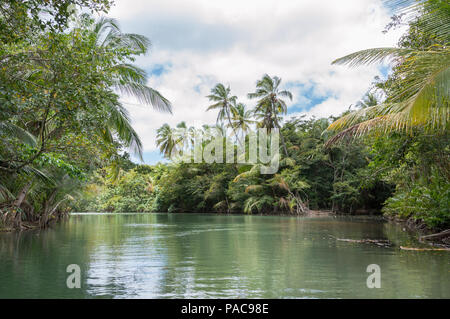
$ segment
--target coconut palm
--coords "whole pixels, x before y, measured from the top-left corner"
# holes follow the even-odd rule
[[[357,103],[356,104],[358,108],[365,108],[375,106],[379,103],[377,98],[375,95],[375,94],[369,92]]]
[[[402,22],[413,21],[417,19],[417,13],[420,13],[421,28],[424,32],[433,36],[433,38],[441,40],[444,43],[450,43],[450,6],[447,1],[439,0],[385,0],[388,7],[402,16]]]
[[[146,85],[147,81],[147,75],[144,70],[130,63],[120,63],[110,67],[115,76],[111,79],[113,88],[122,94],[134,97],[141,103],[153,106],[157,110],[171,113],[171,103],[156,90]],[[96,45],[105,50],[116,51],[121,49],[125,49],[129,50],[136,55],[146,54],[150,45],[150,41],[144,36],[136,34],[122,32],[116,20],[110,18],[102,17],[91,26],[92,33],[95,38]],[[126,147],[130,147],[142,158],[142,144],[137,134],[132,127],[130,123],[130,119],[126,110],[120,103],[116,105],[106,105],[107,110],[111,115],[106,127],[101,129],[106,140],[111,140],[115,132]]]
[[[240,141],[232,125],[231,120],[232,109],[235,104],[237,100],[236,96],[231,95],[231,91],[229,86],[227,87],[220,83],[219,83],[211,90],[211,94],[207,96],[210,101],[216,102],[208,107],[207,111],[213,110],[217,110],[219,111],[216,122],[218,123],[222,122],[226,119],[228,122],[228,126],[232,128],[237,140]]]
[[[254,113],[250,110],[246,110],[246,108],[244,104],[243,103],[239,103],[235,106],[233,106],[232,111],[232,118],[231,125],[230,127],[234,129],[236,132],[239,131],[242,133],[241,138],[243,138],[246,132],[247,133],[250,129],[250,125],[254,123],[255,122],[252,118]]]
[[[393,131],[404,132],[410,131],[414,128],[419,127],[429,130],[444,130],[448,129],[450,92],[450,48],[444,45],[436,44],[426,50],[418,50],[414,48],[376,48],[359,51],[335,60],[332,64],[344,64],[352,66],[366,65],[387,60],[395,67],[397,74],[396,78],[397,84],[386,101],[380,104],[363,108],[342,117],[330,125],[328,131],[342,131],[327,143],[333,143],[347,136],[355,137],[371,132],[388,133]],[[449,26],[440,22],[433,22],[426,20],[432,25],[435,33],[447,39],[449,38],[450,30]],[[445,16],[444,21],[450,21],[450,10],[440,10],[439,16]],[[425,19],[430,19],[429,15],[425,14]]]
[[[177,127],[180,131],[179,142],[182,148],[188,151],[188,152],[192,149],[194,148],[195,141],[197,134],[202,135],[202,133],[194,127],[193,126],[187,127],[185,122],[183,121],[177,125]]]
[[[156,141],[158,148],[159,146],[160,151],[166,158],[170,158],[174,151],[176,147],[178,138],[177,137],[176,132],[167,124],[162,125],[157,131],[157,137]]]
[[[273,128],[281,128],[278,115],[287,113],[287,107],[286,102],[281,98],[287,98],[292,100],[292,93],[286,90],[281,90],[279,87],[282,79],[276,76],[272,77],[266,74],[256,83],[256,92],[247,94],[250,99],[258,98],[256,109],[253,111],[263,117],[262,126],[267,128],[269,132]],[[284,138],[280,131],[281,140],[286,156],[288,156],[287,149],[284,140]]]

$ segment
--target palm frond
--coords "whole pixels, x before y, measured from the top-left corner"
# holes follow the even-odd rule
[[[386,47],[382,48],[375,48],[358,51],[345,56],[335,60],[331,63],[334,64],[349,65],[350,67],[354,67],[362,65],[368,65],[376,63],[385,62],[391,63],[396,61],[400,58],[403,58],[415,52],[416,51],[411,49],[393,48]]]
[[[44,172],[43,171],[31,166],[25,166],[22,168],[22,172],[23,172],[40,180],[46,184],[49,185],[55,185],[56,183],[54,179],[49,175]]]
[[[263,189],[264,187],[261,185],[250,185],[245,188],[245,193],[253,192],[257,192]]]
[[[117,135],[122,142],[124,142],[125,146],[129,148],[138,155],[141,160],[143,160],[142,153],[142,143],[138,135],[131,125],[129,116],[127,110],[119,104],[115,106],[109,105],[106,106],[108,112],[110,116],[108,122],[108,127],[112,129]]]
[[[13,137],[18,139],[20,141],[32,147],[36,147],[36,139],[31,133],[20,127],[8,121],[3,121],[5,122],[0,122],[0,134],[8,135],[9,137]]]
[[[143,84],[145,84],[147,80],[146,71],[134,65],[127,63],[122,63],[124,64],[119,64],[112,67],[111,69],[116,72],[117,75],[120,82],[126,83],[129,82],[133,82]]]
[[[2,203],[10,200],[16,197],[14,195],[4,184],[3,186],[0,182],[0,203]]]
[[[450,5],[448,1],[442,0],[384,0],[385,4],[396,13],[402,16],[404,21],[409,22],[417,18],[417,13],[420,12],[420,17],[422,24],[423,31],[429,34],[434,35],[438,38],[442,39],[446,43],[450,42]]]
[[[248,168],[247,166],[246,166],[244,171],[237,175],[233,180],[234,183],[238,182],[243,178],[256,177],[260,175],[261,166],[260,164],[256,164]]]
[[[123,94],[137,98],[140,103],[151,105],[156,109],[160,111],[172,113],[172,104],[156,90],[149,87],[140,83],[134,82],[129,82],[125,83],[115,82],[117,83],[113,86],[117,89]]]
[[[446,130],[449,122],[450,86],[450,51],[448,47],[436,44],[425,51],[421,51],[409,49],[385,48],[363,50],[334,61],[334,63],[345,64],[353,66],[378,62],[388,58],[395,62],[396,72],[396,86],[385,103],[378,105],[365,107],[344,116],[337,120],[328,127],[328,131],[342,131],[328,141],[327,146],[347,137],[356,137],[372,132],[389,133],[393,131],[409,132],[413,127],[421,127],[427,130]]]

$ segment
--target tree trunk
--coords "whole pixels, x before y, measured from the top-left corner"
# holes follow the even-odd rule
[[[236,139],[240,146],[242,146],[242,143],[237,134],[233,126],[232,125],[230,113],[228,107],[226,109],[228,120],[230,127],[232,130],[236,138]]]
[[[27,193],[29,190],[32,184],[32,181],[29,181],[24,187],[18,195],[16,200],[13,204],[13,206],[17,207],[21,207],[20,206],[25,198]]]
[[[41,228],[46,228],[48,220],[48,216],[49,217],[51,212],[50,205],[53,201],[57,191],[55,189],[52,194],[50,196],[45,202],[42,215],[40,219],[39,224]]]
[[[450,229],[448,229],[439,233],[431,234],[432,235],[421,236],[419,239],[420,241],[425,240],[441,239],[442,238],[449,237],[450,235]]]
[[[17,229],[21,229],[22,227],[22,212],[20,207],[26,196],[32,184],[32,181],[29,181],[23,188],[19,194],[18,195],[16,200],[14,201],[12,209],[15,210],[15,211],[12,217],[13,228]]]
[[[287,157],[289,156],[288,153],[284,138],[284,137],[281,131],[281,127],[279,123],[278,122],[276,109],[275,111],[274,106],[273,100],[271,103],[272,107],[272,112],[274,115],[274,120],[275,128],[276,126],[279,130],[279,132],[281,140],[282,145],[284,150],[285,156]]]

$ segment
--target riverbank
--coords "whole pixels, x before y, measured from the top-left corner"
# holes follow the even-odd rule
[[[66,218],[69,216],[64,216],[66,217],[61,218],[58,220],[54,219],[50,219],[45,225],[45,227],[41,227],[43,226],[38,222],[40,221],[31,221],[33,222],[27,221],[22,221],[20,225],[20,229],[17,229],[13,227],[9,227],[1,226],[0,224],[0,233],[3,232],[9,232],[20,231],[18,232],[24,231],[41,229],[45,229],[50,227],[58,222],[64,218]]]
[[[400,225],[403,229],[408,231],[414,233],[418,240],[423,243],[427,243],[444,247],[449,248],[450,246],[450,229],[432,229],[428,227],[421,221],[410,218],[406,219],[402,219],[394,216],[383,216],[387,221],[393,223]]]

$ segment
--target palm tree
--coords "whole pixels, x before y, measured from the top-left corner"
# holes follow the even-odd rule
[[[182,137],[183,140],[181,141],[185,149],[190,150],[194,148],[195,141],[197,133],[198,134],[200,134],[197,129],[193,126],[191,126],[187,128],[186,125],[183,128],[185,133]]]
[[[156,142],[158,147],[159,147],[160,151],[166,158],[170,158],[173,153],[174,150],[176,150],[176,146],[178,141],[178,136],[177,138],[175,131],[167,124],[162,125],[157,131],[157,138]]]
[[[439,44],[435,44],[426,50],[418,50],[414,48],[376,48],[359,51],[335,60],[332,64],[346,64],[352,66],[365,65],[388,60],[394,65],[396,72],[396,86],[392,91],[388,99],[383,103],[363,108],[342,117],[329,126],[327,130],[342,131],[327,143],[333,143],[347,136],[353,137],[360,136],[369,132],[389,133],[394,131],[401,132],[407,132],[418,126],[427,130],[444,130],[448,129],[450,92],[450,47]],[[450,39],[450,29],[448,24],[443,22],[450,21],[450,11],[437,8],[430,13],[426,11],[421,18],[428,24],[435,34],[446,40]],[[420,1],[421,6],[431,5],[429,1]],[[417,5],[413,5],[409,10],[418,9]],[[442,20],[432,20],[439,16]],[[436,2],[438,6],[443,5]]]
[[[227,87],[220,83],[219,83],[211,90],[211,94],[207,96],[210,101],[216,102],[207,108],[207,111],[214,110],[219,110],[219,111],[216,123],[223,122],[226,118],[228,121],[228,126],[232,128],[238,142],[240,141],[232,125],[231,121],[231,117],[233,106],[237,102],[237,97],[231,95],[231,91],[229,86]]]
[[[375,95],[375,94],[369,92],[356,104],[358,108],[365,108],[375,106],[379,103],[377,98]]]
[[[222,123],[217,123],[213,126],[205,128],[211,130],[211,129],[216,133],[220,135],[218,136],[226,137],[226,126]]]
[[[123,94],[135,97],[140,103],[151,105],[157,110],[171,113],[172,104],[156,90],[146,85],[147,81],[147,75],[145,71],[130,63],[120,63],[115,65],[111,66],[111,70],[115,76],[112,80],[113,88]],[[101,48],[113,51],[126,48],[136,55],[146,54],[150,45],[150,41],[146,37],[141,35],[122,32],[116,20],[110,18],[102,17],[91,26],[92,33],[96,40],[96,45]],[[116,105],[106,105],[107,110],[111,115],[106,127],[100,128],[106,140],[112,140],[113,132],[117,134],[126,147],[132,147],[142,160],[142,144],[137,134],[131,126],[127,110],[120,104]]]
[[[232,128],[236,131],[240,131],[242,135],[241,134],[241,138],[244,138],[245,133],[247,133],[250,129],[250,125],[254,123],[256,121],[252,120],[253,112],[250,110],[246,110],[245,104],[241,103],[236,104],[238,105],[233,106],[232,111],[232,115],[231,128]]]
[[[272,77],[266,74],[257,82],[256,87],[256,92],[247,94],[250,99],[258,98],[257,104],[254,112],[263,117],[262,126],[267,128],[270,133],[270,128],[281,128],[279,121],[278,114],[287,114],[287,107],[286,103],[281,97],[292,100],[292,93],[286,90],[280,90],[279,87],[282,79],[276,76]],[[288,154],[283,135],[280,129],[280,134],[281,140],[286,156],[288,156]]]

